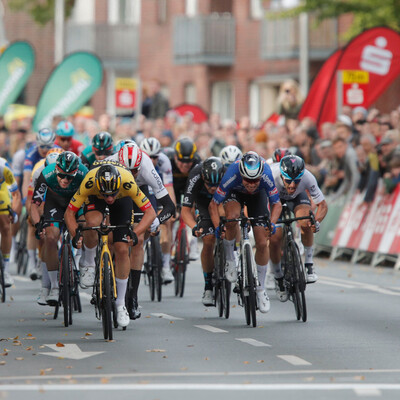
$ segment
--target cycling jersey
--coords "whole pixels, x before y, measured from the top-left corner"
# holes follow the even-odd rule
[[[8,163],[6,159],[0,157],[0,209],[5,209],[11,205],[10,192],[14,192],[18,190],[18,186],[15,180],[14,176]],[[6,214],[9,212],[6,210],[0,212],[0,214]]]
[[[33,191],[34,187],[35,188],[37,180],[45,167],[45,163],[46,159],[45,158],[41,160],[33,167],[31,178],[28,188],[28,196],[32,195]]]
[[[70,151],[74,153],[79,156],[84,148],[84,145],[76,139],[72,138],[69,144],[69,148],[65,151]],[[60,146],[58,139],[58,137],[55,142],[55,145],[57,145],[57,147],[61,147]]]
[[[22,177],[23,175],[25,156],[26,158],[26,153],[25,149],[21,149],[16,152],[12,158],[12,170],[15,177]]]
[[[36,163],[42,159],[46,157],[45,156],[43,157],[40,155],[38,146],[36,144],[32,149],[28,151],[25,158],[23,171],[32,171],[33,168]],[[54,145],[50,148],[59,148],[59,146],[55,145]]]
[[[44,200],[46,194],[46,202],[49,197],[57,199],[58,205],[62,208],[67,206],[71,198],[79,188],[81,183],[87,174],[89,170],[80,162],[78,170],[72,181],[70,183],[67,188],[61,188],[58,182],[56,164],[52,164],[44,168],[37,180],[34,191],[32,201],[35,204],[39,206]]]
[[[278,190],[280,198],[284,200],[293,200],[299,195],[307,190],[309,192],[311,197],[316,204],[321,203],[325,198],[318,185],[316,179],[312,173],[306,169],[305,170],[300,182],[297,186],[295,191],[293,195],[289,195],[286,189],[282,180],[279,163],[275,163],[271,165],[272,172],[275,182],[276,186]]]
[[[142,152],[142,159],[139,172],[135,179],[137,186],[147,185],[151,187],[156,198],[159,199],[163,197],[168,195],[168,192],[163,184],[161,179],[156,170],[150,158],[146,153]],[[119,158],[118,153],[117,153],[105,159],[110,160],[118,162]]]
[[[113,162],[108,160],[109,161],[103,161],[97,162],[98,165],[111,164],[115,166],[121,175],[121,184],[120,189],[115,199],[122,199],[120,198],[130,197],[134,202],[143,212],[152,206],[147,198],[139,188],[134,179],[130,171],[117,162]],[[97,186],[95,176],[100,167],[97,166],[88,172],[77,191],[72,197],[68,206],[71,209],[75,212],[77,212],[89,196],[94,196],[100,199],[104,199]]]
[[[92,145],[91,145],[89,146],[88,146],[83,150],[81,155],[80,157],[82,161],[83,164],[90,170],[93,164],[96,160],[95,154],[93,150]]]
[[[160,176],[165,187],[173,185],[173,181],[172,168],[171,162],[167,156],[163,153],[159,153],[159,155],[156,167],[155,167],[157,172]]]
[[[213,199],[217,204],[223,203],[231,192],[241,193],[242,194],[250,197],[262,191],[266,192],[270,204],[274,204],[280,201],[278,191],[275,185],[273,176],[270,168],[263,158],[264,170],[258,187],[254,192],[250,193],[246,190],[242,182],[242,176],[240,175],[239,168],[240,160],[236,161],[228,167],[214,196]]]

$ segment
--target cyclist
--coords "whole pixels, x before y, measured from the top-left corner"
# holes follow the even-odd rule
[[[95,161],[103,160],[109,156],[113,153],[113,140],[111,134],[107,132],[100,132],[95,135],[92,140],[92,145],[86,147],[83,151],[81,155],[81,159],[83,164],[90,170]]]
[[[37,162],[45,158],[48,151],[53,148],[58,147],[55,143],[55,134],[53,130],[46,128],[42,128],[36,135],[36,144],[26,155],[24,163],[23,183],[22,192],[23,203],[25,203],[27,197],[29,185],[31,179],[32,171]],[[32,280],[36,280],[40,275],[36,261],[36,253],[37,243],[35,238],[33,226],[29,222],[28,227],[27,239],[28,257],[28,268],[27,266],[28,274]]]
[[[226,168],[230,166],[234,162],[242,157],[242,152],[237,146],[231,145],[229,145],[224,147],[221,151],[219,155],[225,167]]]
[[[301,241],[304,246],[305,256],[305,264],[307,275],[307,283],[311,283],[316,282],[318,278],[313,267],[313,233],[319,231],[320,224],[327,214],[328,206],[313,174],[306,169],[304,160],[298,156],[294,155],[287,155],[282,158],[279,163],[274,163],[271,168],[281,201],[286,202],[290,210],[298,217],[308,216],[311,209],[311,202],[307,192],[309,193],[313,201],[317,206],[317,211],[315,216],[316,222],[313,226],[309,220],[299,221],[301,229]],[[278,228],[276,234],[271,237],[270,245],[271,259],[271,264],[277,284],[277,292],[278,296],[281,301],[286,301],[288,297],[283,284],[283,276],[281,268],[281,251],[282,229]]]
[[[102,222],[105,209],[107,205],[110,213],[110,222],[114,225],[122,225],[127,223],[127,219],[130,220],[132,215],[132,200],[143,213],[143,217],[132,233],[128,227],[113,231],[113,240],[115,256],[115,266],[117,297],[116,302],[118,324],[122,327],[126,327],[130,320],[125,304],[125,297],[130,267],[129,252],[130,242],[134,247],[138,242],[138,237],[146,231],[157,216],[149,201],[137,185],[129,170],[117,162],[107,160],[98,162],[98,166],[90,170],[78,190],[72,198],[65,214],[65,221],[73,239],[73,244],[80,249],[82,245],[82,239],[76,240],[77,223],[75,217],[76,213],[84,203],[86,226],[98,226]],[[84,237],[84,251],[81,260],[81,265],[86,266],[81,282],[87,287],[94,285],[94,261],[98,239],[96,231],[86,231]]]
[[[81,163],[79,158],[72,152],[67,151],[60,154],[57,158],[56,163],[47,166],[41,173],[37,180],[32,198],[31,211],[31,218],[36,230],[36,236],[43,240],[42,257],[43,261],[46,265],[50,281],[50,289],[47,287],[42,287],[42,293],[39,295],[38,304],[41,299],[51,306],[56,306],[59,298],[58,271],[59,270],[58,243],[60,236],[60,220],[63,220],[64,213],[68,205],[71,198],[74,194],[87,173],[88,169]],[[46,224],[41,224],[41,213],[39,208],[43,201],[44,207],[43,216],[44,220],[55,220],[55,222],[46,222]]]
[[[156,200],[159,205],[162,206],[162,210],[152,222],[150,229],[151,232],[156,232],[160,223],[163,223],[173,216],[175,212],[175,206],[162,182],[160,177],[155,169],[149,156],[145,153],[134,143],[128,143],[121,148],[118,153],[108,158],[110,160],[114,160],[118,159],[121,164],[130,170],[137,184],[142,192],[149,197],[155,211],[157,209]],[[143,246],[145,238],[145,230],[138,235],[138,245],[131,253],[131,268],[132,286],[127,295],[127,299],[128,311],[131,319],[138,319],[141,315],[138,304],[138,290],[144,258],[144,250]],[[133,209],[135,214],[140,213],[140,208],[134,204]],[[142,217],[135,215],[134,222],[138,223]],[[149,187],[151,188],[154,195],[149,196]]]
[[[265,289],[265,278],[269,256],[268,241],[268,236],[274,232],[274,225],[278,219],[282,208],[279,197],[270,168],[263,158],[253,151],[249,151],[228,168],[210,204],[209,209],[217,237],[221,234],[219,225],[220,217],[218,206],[223,203],[227,219],[239,218],[242,207],[246,204],[249,217],[256,217],[268,215],[268,202],[270,206],[270,216],[272,232],[268,231],[264,222],[252,221],[254,236],[256,244],[255,260],[257,265],[259,284],[257,291],[258,307],[261,312],[265,313],[269,311],[270,305],[269,299]],[[234,254],[234,247],[238,226],[236,222],[226,223],[226,233],[224,241],[224,246],[226,257],[226,265],[225,272],[228,280],[235,282],[237,278],[237,269]]]
[[[0,157],[0,208],[5,210],[0,211],[0,224],[1,244],[1,248],[4,265],[4,281],[5,287],[9,287],[13,285],[14,281],[9,272],[9,263],[11,246],[12,242],[11,237],[11,223],[16,223],[18,219],[18,215],[21,211],[22,206],[21,203],[21,195],[10,166],[4,158]],[[12,217],[7,209],[11,204],[11,209]],[[12,199],[12,205],[10,199],[10,192]]]
[[[211,306],[215,305],[213,294],[213,287],[212,278],[214,267],[214,260],[213,253],[215,242],[214,227],[208,211],[209,204],[224,174],[225,169],[219,157],[210,157],[192,169],[189,176],[182,205],[182,218],[192,231],[194,237],[201,237],[203,242],[203,246],[201,254],[201,261],[205,283],[205,285],[202,302],[205,306]],[[194,217],[192,211],[194,206],[199,216],[199,221],[197,222]]]
[[[167,155],[161,152],[161,143],[155,138],[145,138],[140,144],[140,148],[150,157],[157,172],[160,176],[165,187],[166,188],[171,199],[176,205],[175,192],[174,194],[173,183],[172,168],[171,163]],[[170,251],[172,243],[172,220],[170,219],[161,224],[161,246],[163,255],[163,264],[162,275],[163,283],[167,284],[172,282],[174,278],[170,268]]]
[[[75,131],[74,127],[72,123],[64,120],[58,123],[56,129],[56,139],[55,143],[63,149],[63,150],[72,152],[79,156],[83,150],[84,146],[81,142],[73,138]]]

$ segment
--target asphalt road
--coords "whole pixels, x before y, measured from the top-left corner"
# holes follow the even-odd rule
[[[199,262],[191,263],[188,269],[186,292],[183,298],[175,298],[172,285],[164,287],[162,303],[149,301],[148,289],[143,283],[140,289],[141,319],[131,322],[126,331],[114,330],[114,342],[103,341],[101,323],[95,317],[88,290],[82,291],[83,313],[74,315],[73,325],[65,329],[60,317],[53,321],[52,308],[36,305],[39,284],[16,276],[15,286],[7,291],[7,302],[0,305],[0,399],[29,399],[63,399],[84,391],[91,398],[102,399],[110,397],[144,399],[202,399],[206,398],[241,399],[249,392],[253,395],[273,396],[277,399],[347,399],[372,398],[399,399],[400,392],[400,273],[390,268],[372,268],[368,266],[317,259],[319,282],[307,287],[308,322],[296,321],[292,302],[280,303],[271,291],[271,311],[267,314],[258,314],[258,325],[255,329],[246,325],[242,308],[237,305],[236,294],[231,296],[231,315],[228,320],[217,317],[217,309],[201,305],[203,285]]]

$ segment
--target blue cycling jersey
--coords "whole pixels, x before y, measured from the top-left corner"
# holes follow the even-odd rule
[[[35,164],[39,161],[44,158],[40,155],[37,144],[35,146],[26,153],[26,155],[24,163],[23,171],[32,171]],[[60,146],[54,145],[51,147],[56,147],[58,148]]]
[[[238,160],[229,166],[223,177],[219,186],[213,197],[213,201],[218,204],[223,203],[232,191],[251,195],[259,192],[264,189],[267,194],[270,204],[278,203],[280,200],[277,188],[276,188],[272,172],[268,164],[262,159],[264,166],[264,170],[258,187],[254,192],[250,193],[246,190],[242,182],[242,178],[239,171],[239,166],[240,160]]]

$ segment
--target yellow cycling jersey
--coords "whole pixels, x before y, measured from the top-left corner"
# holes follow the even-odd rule
[[[141,210],[144,211],[151,207],[151,203],[137,185],[131,172],[117,162],[108,161],[97,164],[111,164],[115,166],[121,175],[121,184],[120,189],[115,199],[118,199],[126,197],[130,197]],[[103,198],[97,186],[95,176],[100,167],[96,167],[89,171],[82,182],[79,188],[70,201],[68,208],[72,209],[76,213],[85,202],[89,196],[95,196],[100,199]]]
[[[16,182],[12,171],[6,159],[0,157],[0,181],[1,189],[5,188],[5,190],[12,192],[18,190],[18,186]],[[5,183],[5,185],[2,184]]]

